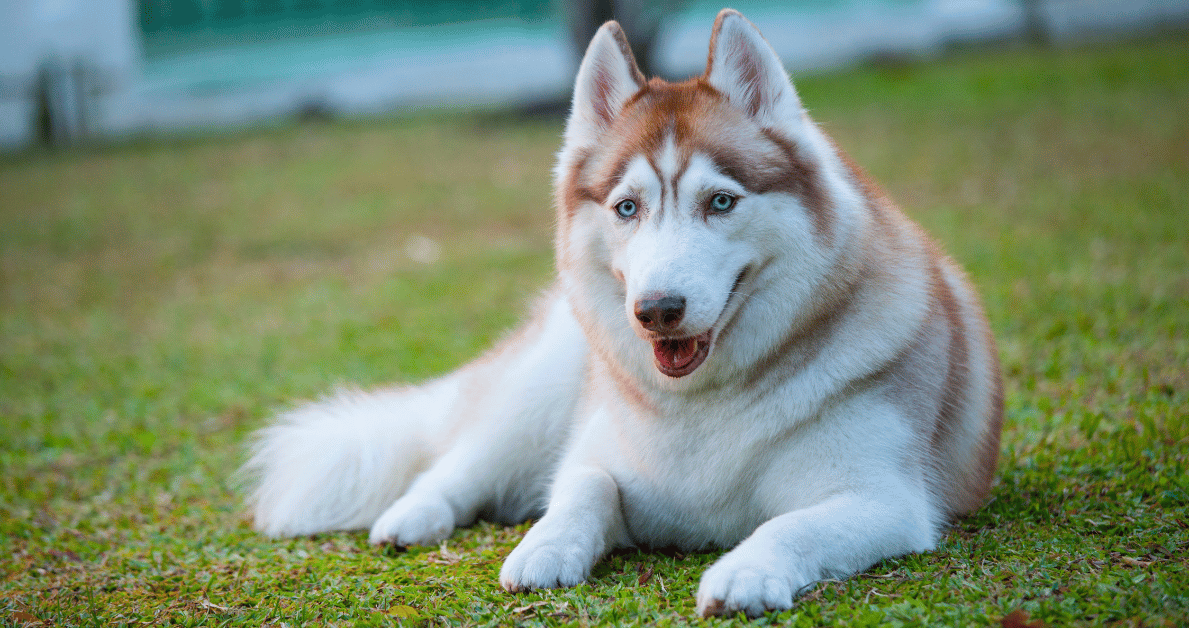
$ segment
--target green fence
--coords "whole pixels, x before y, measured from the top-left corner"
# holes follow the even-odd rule
[[[530,22],[543,22],[555,18],[557,3],[552,0],[251,0],[138,0],[138,18],[146,54],[151,57],[183,50],[302,37],[308,37],[498,18],[513,18]]]

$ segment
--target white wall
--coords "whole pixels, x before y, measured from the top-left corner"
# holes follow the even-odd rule
[[[422,49],[407,47],[419,33],[454,31],[453,25],[403,33],[363,33],[346,35],[380,54],[338,62],[345,41],[267,42],[231,50],[202,51],[144,63],[136,23],[135,0],[0,0],[0,150],[18,148],[36,139],[34,84],[40,67],[51,59],[89,63],[102,87],[89,112],[94,131],[101,136],[219,126],[236,126],[292,113],[306,101],[318,102],[346,115],[434,104],[442,106],[502,105],[566,93],[575,63],[565,32],[507,32],[492,23],[481,40],[447,41]],[[876,53],[936,54],[949,41],[1017,36],[1027,24],[1021,0],[841,0],[785,5],[744,0],[745,8],[791,69],[802,70],[839,66]],[[1079,36],[1153,28],[1158,22],[1186,23],[1189,0],[1037,0],[1050,38],[1063,42]],[[712,11],[686,11],[672,19],[660,45],[660,67],[680,76],[701,71],[706,57]],[[215,90],[208,83],[221,72],[196,70],[205,64],[216,67],[244,65],[279,70],[279,77],[234,82]]]
[[[106,93],[128,90],[136,78],[136,70],[140,57],[140,47],[135,28],[134,0],[0,0],[0,145],[19,146],[32,140],[34,132],[34,83],[40,66],[46,61],[57,57],[69,63],[78,58],[94,69]]]

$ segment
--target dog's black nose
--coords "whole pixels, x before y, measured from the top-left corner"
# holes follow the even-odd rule
[[[668,295],[641,299],[634,303],[634,314],[638,321],[647,329],[653,331],[668,331],[678,326],[684,317],[686,302],[685,297],[674,295]]]

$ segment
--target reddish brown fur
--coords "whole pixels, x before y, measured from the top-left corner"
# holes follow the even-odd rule
[[[698,152],[709,156],[720,170],[754,193],[783,192],[797,197],[812,214],[819,234],[829,236],[832,227],[827,197],[817,178],[815,166],[804,158],[793,142],[775,130],[759,128],[731,105],[725,97],[701,77],[678,83],[669,83],[654,77],[626,102],[620,114],[605,134],[608,138],[603,146],[584,150],[573,158],[560,192],[561,211],[568,221],[583,202],[603,203],[622,177],[631,161],[638,156],[652,157],[662,150],[669,134],[675,143],[682,167]],[[683,172],[681,167],[676,170],[675,183]]]
[[[984,336],[985,344],[980,350],[985,351],[988,357],[989,369],[987,380],[991,390],[988,411],[988,425],[982,440],[975,444],[973,458],[977,463],[964,500],[960,502],[958,514],[967,514],[982,506],[987,500],[996,471],[1001,433],[1004,416],[1004,387],[994,338],[990,331],[985,331]],[[987,324],[982,309],[972,294],[972,301],[966,304],[971,310],[971,315],[986,329]],[[968,285],[964,279],[964,285]]]
[[[991,357],[991,366],[990,379],[992,390],[989,424],[985,440],[977,444],[978,451],[975,459],[985,462],[976,471],[977,498],[971,509],[980,507],[984,504],[990,491],[997,467],[1000,441],[1004,418],[1004,407],[1005,391],[994,337],[990,332],[986,334],[987,346],[986,350]]]
[[[883,189],[830,139],[851,178],[857,183],[867,203],[872,226],[880,231],[878,239],[892,242],[915,238],[926,253],[931,305],[935,310],[934,315],[944,321],[949,335],[946,360],[948,368],[930,438],[928,455],[939,460],[948,459],[947,448],[954,446],[947,441],[948,435],[956,432],[956,424],[964,420],[959,403],[967,393],[972,348],[968,342],[965,317],[970,317],[986,330],[986,320],[970,294],[966,302],[952,290],[945,275],[947,266],[954,272],[960,272],[935,243],[914,225],[906,229],[912,223],[894,204]],[[976,466],[968,470],[956,469],[949,470],[953,477],[942,478],[942,491],[946,504],[954,514],[966,514],[980,507],[987,498],[995,471],[1003,412],[1003,391],[995,353],[994,339],[990,333],[985,333],[991,371],[988,375],[992,391],[985,439],[976,445],[971,457]],[[888,264],[886,259],[875,262]],[[964,277],[963,284],[969,287]]]
[[[931,455],[937,460],[945,456],[938,454],[953,446],[949,440],[956,431],[956,424],[963,419],[958,412],[958,401],[964,397],[968,383],[968,370],[970,366],[970,358],[958,301],[947,282],[937,257],[931,255],[929,270],[931,281],[930,288],[934,306],[945,322],[949,336],[947,351],[948,366],[931,439]],[[957,510],[964,497],[962,489],[963,477],[944,477],[941,481],[946,485],[943,498],[950,507]]]
[[[746,95],[749,99],[747,104],[749,116],[756,116],[763,104],[762,83],[765,69],[760,66],[758,59],[753,50],[746,47],[752,44],[743,40],[737,40],[733,42],[734,49],[730,51],[738,76],[739,84],[747,86]],[[710,39],[709,50],[704,77],[710,77],[714,68],[714,55],[718,47],[718,41],[724,21],[730,14],[729,10],[723,10],[716,19]]]
[[[705,72],[703,76],[710,76],[712,72],[715,59],[714,55],[717,48],[718,37],[722,29],[723,22],[729,14],[728,9],[720,12],[715,20],[710,38]]]
[[[747,381],[760,390],[768,390],[795,376],[808,365],[817,352],[816,348],[835,332],[847,311],[846,305],[854,301],[865,277],[859,276],[848,285],[829,290],[829,298],[822,301],[821,311],[815,316],[794,320],[785,338],[781,341],[776,350],[764,356],[747,372]]]
[[[604,367],[608,372],[618,392],[627,403],[643,415],[656,416],[660,414],[658,407],[653,403],[643,387],[639,386],[623,369],[614,367],[610,362],[604,360]]]

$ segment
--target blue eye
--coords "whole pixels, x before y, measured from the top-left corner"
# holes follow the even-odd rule
[[[616,206],[615,210],[618,215],[624,218],[632,218],[637,212],[637,205],[633,200],[626,199],[619,202]]]
[[[722,192],[714,195],[710,201],[710,208],[713,212],[722,213],[730,211],[736,203],[736,199],[732,195]]]

